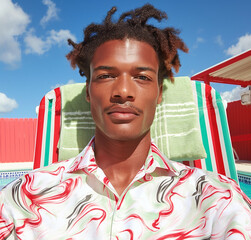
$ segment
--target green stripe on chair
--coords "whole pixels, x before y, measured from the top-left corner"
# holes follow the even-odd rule
[[[52,111],[52,107],[53,99],[49,99],[48,106],[47,124],[46,133],[46,137],[45,142],[46,140],[45,147],[45,151],[44,162],[44,166],[48,166],[49,164],[50,149],[51,133],[51,123]]]
[[[231,178],[238,182],[237,172],[236,170],[234,158],[232,150],[232,146],[230,136],[228,125],[228,122],[226,117],[225,110],[220,94],[217,91],[216,93],[216,98],[217,106],[219,110],[220,118],[222,129],[225,146],[226,153],[229,167],[230,174]]]
[[[204,109],[202,97],[202,85],[201,83],[196,81],[197,100],[198,104],[199,114],[199,120],[201,128],[202,139],[205,150],[207,154],[207,156],[205,160],[207,170],[209,171],[213,171],[213,169],[211,161],[211,157],[210,153],[208,137],[206,124],[205,123]]]

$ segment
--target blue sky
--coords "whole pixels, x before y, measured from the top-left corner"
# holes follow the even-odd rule
[[[223,1],[213,0],[209,1],[197,0],[176,1],[162,0],[147,1],[143,0],[94,0],[90,1],[81,0],[0,0],[0,118],[36,118],[35,110],[44,94],[56,87],[63,84],[86,81],[79,75],[77,70],[73,71],[65,57],[71,49],[67,44],[66,39],[70,37],[78,42],[83,40],[83,30],[89,23],[102,21],[109,9],[113,6],[117,6],[118,11],[115,17],[122,12],[141,6],[148,2],[167,13],[168,19],[160,24],[154,21],[152,22],[160,27],[172,26],[181,30],[181,37],[190,49],[189,54],[180,53],[182,66],[177,76],[190,76],[239,53],[251,48],[251,0],[233,0]],[[231,85],[213,84],[216,89],[229,101],[238,99],[240,88]]]

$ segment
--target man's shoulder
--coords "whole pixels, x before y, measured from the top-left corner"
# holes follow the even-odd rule
[[[203,182],[203,186],[206,182],[207,185],[215,186],[223,188],[234,188],[238,187],[238,184],[232,179],[220,174],[202,169],[186,165],[181,162],[168,159],[165,155],[160,152],[156,146],[155,145],[155,150],[158,154],[157,155],[161,157],[161,161],[165,162],[164,166],[168,166],[168,169],[172,171],[179,179],[185,183],[189,182],[190,185],[194,185],[196,186],[201,183]]]
[[[189,179],[189,182],[194,184],[197,186],[200,184],[207,184],[207,185],[220,187],[225,189],[229,189],[238,190],[240,189],[237,182],[236,181],[224,175],[219,174],[201,169],[195,167],[191,167],[179,162],[171,161],[172,164],[179,173],[179,178],[183,179],[185,178]]]
[[[190,167],[178,162],[172,162],[173,166],[180,170],[176,186],[182,190],[182,194],[187,197],[194,197],[198,199],[196,200],[208,199],[218,205],[225,204],[225,200],[230,200],[233,204],[232,206],[240,204],[247,207],[247,208],[251,208],[251,200],[247,196],[241,189],[238,183],[234,180],[224,175],[219,174],[193,167]]]

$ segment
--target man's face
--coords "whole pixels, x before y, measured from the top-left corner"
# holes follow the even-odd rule
[[[158,72],[159,66],[157,54],[153,48],[147,43],[131,39],[123,40],[111,40],[104,43],[97,48],[90,65],[90,82],[87,86],[87,99],[90,103],[92,115],[96,125],[96,135],[100,134],[108,138],[115,140],[125,141],[137,139],[149,133],[150,127],[154,118],[155,111],[157,104],[161,102],[162,90],[162,86],[158,86]]]

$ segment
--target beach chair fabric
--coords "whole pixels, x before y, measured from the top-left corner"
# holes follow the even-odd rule
[[[199,119],[199,123],[203,144],[206,151],[207,157],[199,159],[187,161],[182,159],[184,164],[196,167],[225,175],[237,181],[238,181],[234,160],[232,148],[225,109],[220,96],[211,86],[200,82],[191,81],[195,102],[198,107]],[[58,147],[60,131],[60,126],[62,121],[61,116],[61,105],[62,101],[61,96],[61,88],[56,88],[45,95],[41,102],[39,107],[38,124],[34,162],[34,168],[46,166],[59,160],[59,151]]]
[[[173,84],[169,79],[165,79],[163,83],[163,95],[161,103],[157,105],[154,121],[151,127],[151,136],[153,140],[158,146],[162,153],[170,159],[177,161],[188,160],[193,160],[199,158],[206,158],[206,153],[202,143],[197,106],[194,101],[194,96],[191,84],[191,80],[187,77],[177,77]],[[85,83],[79,84],[64,85],[60,88],[61,96],[61,123],[60,138],[58,146],[59,161],[68,159],[77,155],[88,143],[94,134],[95,124],[91,116],[90,105],[85,99],[86,91]]]
[[[42,167],[47,166],[52,163],[58,162],[58,150],[57,146],[59,139],[60,135],[61,115],[61,93],[60,88],[56,88],[45,95],[42,99],[39,106],[38,118],[36,139],[34,159],[34,169]]]
[[[198,108],[196,103],[194,100],[194,94],[190,78],[188,77],[176,77],[173,83],[166,78],[163,82],[163,86],[162,99],[161,103],[157,105],[155,116],[151,129],[151,136],[153,141],[165,156],[172,160],[176,161],[193,160],[199,158],[206,158],[206,153],[202,141],[199,121]]]
[[[197,81],[192,81],[194,91],[195,99],[197,102],[199,113],[199,118],[201,129],[202,138],[204,147],[207,153],[207,159],[202,159],[189,163],[190,166],[192,164],[196,167],[219,173],[230,177],[235,180],[238,181],[233,152],[227,118],[226,115],[226,108],[223,103],[222,99],[220,95],[215,89],[208,85]]]

